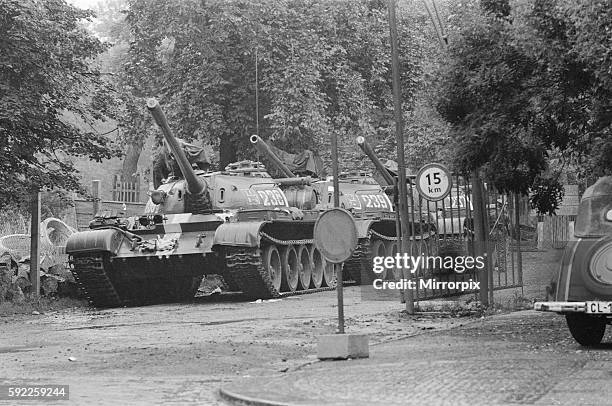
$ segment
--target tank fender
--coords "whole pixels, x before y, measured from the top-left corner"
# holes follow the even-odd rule
[[[114,255],[116,255],[125,238],[124,234],[119,229],[103,229],[99,230],[93,230],[78,232],[71,235],[66,242],[66,254],[77,254],[101,251],[109,252]]]
[[[355,225],[357,230],[357,235],[358,239],[365,238],[367,238],[370,227],[374,222],[375,221],[367,219],[369,220],[359,220],[355,221]]]
[[[252,247],[256,247],[260,245],[260,234],[261,228],[268,222],[263,221],[259,222],[232,222],[224,223],[217,228],[213,240],[213,246],[218,245],[235,246]]]

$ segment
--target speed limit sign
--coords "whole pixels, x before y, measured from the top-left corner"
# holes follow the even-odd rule
[[[436,201],[444,199],[450,192],[452,184],[450,172],[443,164],[431,163],[423,166],[419,171],[416,177],[416,187],[420,195],[424,198],[430,201]]]

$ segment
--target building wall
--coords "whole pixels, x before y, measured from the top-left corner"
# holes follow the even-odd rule
[[[113,200],[113,183],[114,175],[120,174],[122,169],[123,158],[113,158],[100,163],[85,159],[74,159],[75,166],[80,172],[82,183],[91,196],[91,191],[92,180],[100,180],[100,199],[109,201]],[[152,149],[149,141],[144,147],[138,162],[138,172],[140,175],[140,202],[146,202],[148,198],[147,193],[152,187],[150,184],[150,170],[152,161],[151,157]]]

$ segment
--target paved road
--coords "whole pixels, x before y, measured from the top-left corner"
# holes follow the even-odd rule
[[[235,399],[259,399],[269,404],[323,405],[521,405],[612,405],[612,336],[608,333],[607,343],[596,349],[585,350],[571,340],[561,317],[557,315],[526,311],[496,316],[450,330],[420,335],[372,347],[370,359],[320,362],[275,379],[249,379],[223,385],[223,392]]]
[[[360,288],[352,287],[345,290],[347,331],[369,334],[372,343],[370,360],[319,363],[314,358],[317,335],[334,332],[336,325],[336,292],[301,296],[276,302],[251,303],[232,297],[214,301],[98,311],[77,309],[45,314],[0,319],[0,383],[70,384],[71,401],[62,404],[188,404],[225,405],[218,395],[219,388],[254,396],[291,396],[290,400],[305,403],[462,404],[600,404],[612,404],[608,402],[612,346],[589,351],[582,350],[571,340],[562,319],[555,315],[524,312],[481,319],[442,313],[403,317],[398,312],[404,307],[396,301],[361,301]],[[533,253],[524,277],[530,281],[524,292],[531,298],[543,298],[544,287],[556,258],[545,258],[542,253]],[[517,292],[495,292],[502,302],[512,303]],[[428,301],[425,308],[437,308]]]
[[[76,309],[46,314],[7,318],[0,317],[0,383],[70,384],[71,404],[222,404],[217,395],[219,385],[250,376],[275,376],[314,360],[316,336],[334,332],[336,327],[336,292],[323,292],[270,302],[251,303],[232,296],[212,302],[204,300],[191,304],[178,304],[105,310]],[[362,302],[359,287],[345,289],[347,330],[368,333],[376,343],[433,329],[447,328],[468,321],[460,318],[424,316],[413,322],[397,317],[402,305],[397,301]]]

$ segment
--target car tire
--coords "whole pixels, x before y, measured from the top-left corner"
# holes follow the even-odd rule
[[[600,344],[605,332],[606,326],[606,319],[602,317],[595,317],[580,313],[570,313],[566,315],[566,321],[572,337],[582,346],[594,346]]]

